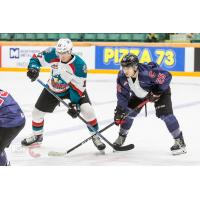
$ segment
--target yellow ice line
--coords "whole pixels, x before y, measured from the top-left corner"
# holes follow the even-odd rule
[[[95,74],[116,74],[120,71],[118,70],[109,70],[93,69],[87,69],[88,73]],[[196,77],[200,77],[200,72],[171,72],[173,76],[185,76]],[[0,68],[0,71],[13,72],[25,72],[28,70],[25,68],[5,68],[7,67],[3,68],[4,67]],[[41,68],[41,72],[48,72],[51,70],[48,68],[43,68],[45,67]]]

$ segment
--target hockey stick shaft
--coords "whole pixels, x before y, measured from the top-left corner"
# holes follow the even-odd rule
[[[78,118],[84,122],[92,131],[96,133],[108,144],[113,148],[114,148],[113,144],[109,141],[103,136],[94,129],[95,128],[91,126],[84,118],[79,115],[78,114]],[[64,104],[67,108],[70,108],[70,106],[63,100],[59,97],[52,91],[39,79],[36,80],[51,94],[60,102]]]
[[[84,122],[95,134],[93,134],[90,138],[90,139],[86,139],[87,141],[90,140],[94,135],[99,134],[97,135],[101,138],[114,149],[120,151],[120,149],[123,150],[123,148],[121,147],[117,147],[113,145],[113,144],[97,131],[83,118],[79,115],[78,114],[78,118]],[[64,104],[67,108],[70,108],[70,106],[63,100],[59,97],[52,91],[39,79],[36,80],[51,94],[60,102]],[[144,106],[148,101],[149,100],[146,100],[144,101],[135,108],[134,110],[136,110]],[[134,146],[130,146],[130,149],[134,148]],[[114,122],[111,124],[114,125]],[[131,111],[129,114],[132,113]],[[83,144],[78,145],[80,146]],[[110,127],[109,124],[108,126]]]
[[[108,125],[101,130],[97,132],[83,141],[70,149],[66,151],[66,155],[67,154],[76,149],[80,146],[92,139],[93,137],[94,136],[100,133],[101,133],[109,128],[115,124],[113,121],[112,123]]]
[[[108,125],[98,132],[97,132],[91,136],[81,142],[75,146],[70,149],[65,151],[66,152],[54,152],[56,151],[49,152],[49,155],[52,156],[63,156],[78,148],[79,147],[93,138],[93,136],[98,135],[96,134],[101,133],[107,129],[115,124],[113,121],[112,123]],[[134,110],[134,111],[129,112],[129,114],[127,116],[131,114],[132,112],[136,111],[142,107],[147,103],[148,103],[148,100],[147,100],[143,102],[137,106]],[[123,150],[129,150],[133,148],[135,146],[131,145],[127,145],[126,147],[128,148]],[[117,150],[121,150],[119,149],[117,149]],[[116,150],[116,146],[115,148]]]
[[[79,147],[93,138],[93,136],[98,134],[101,133],[109,128],[115,124],[115,122],[112,122],[112,123],[108,125],[102,129],[86,139],[81,142],[75,146],[70,149],[66,151],[66,155],[67,154]],[[148,100],[146,100],[144,101],[135,108],[134,110],[136,110],[142,107],[147,103],[148,103]],[[133,111],[131,111],[127,116],[131,114]]]

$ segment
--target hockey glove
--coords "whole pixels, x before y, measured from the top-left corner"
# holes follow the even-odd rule
[[[32,82],[36,80],[39,75],[39,70],[34,68],[29,68],[27,74],[27,75],[31,80]]]
[[[79,117],[78,116],[80,113],[80,106],[77,104],[69,103],[69,107],[71,108],[69,108],[67,113],[73,118]]]
[[[114,112],[114,121],[117,126],[124,123],[126,116],[127,113],[123,111],[120,107],[117,106]]]
[[[158,101],[161,95],[159,94],[155,94],[152,92],[150,92],[147,96],[147,100],[148,98],[149,102],[154,102]]]

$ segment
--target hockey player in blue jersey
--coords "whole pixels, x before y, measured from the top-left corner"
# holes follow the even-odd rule
[[[55,48],[49,48],[37,54],[34,54],[29,63],[28,68],[27,76],[33,81],[35,81],[39,75],[41,65],[42,66],[49,66],[51,69],[51,73],[50,78],[47,83],[50,90],[51,90],[62,99],[68,99],[72,102],[69,104],[71,108],[68,110],[68,114],[72,116],[70,117],[76,118],[80,112],[84,118],[97,132],[98,128],[98,123],[93,109],[86,90],[86,86],[87,70],[85,62],[77,55],[72,52],[73,45],[70,39],[60,39],[57,44]],[[33,110],[32,115],[32,123],[33,135],[22,140],[22,145],[27,146],[31,145],[35,143],[41,143],[43,139],[43,135],[44,117],[46,113],[52,113],[59,102],[56,98],[45,89],[44,89],[38,99]],[[103,150],[106,146],[100,139],[97,135],[92,138],[94,144],[98,150]],[[89,131],[93,134],[93,131],[88,127]]]
[[[116,125],[120,125],[119,136],[113,144],[119,146],[123,145],[134,120],[134,119],[140,111],[140,109],[130,114],[130,116],[126,117],[128,112],[129,112],[146,99],[154,103],[155,108],[157,117],[164,121],[169,131],[175,140],[175,144],[171,148],[172,154],[175,155],[186,153],[186,146],[183,137],[183,135],[180,129],[179,124],[176,118],[173,113],[171,98],[170,84],[172,77],[170,73],[166,71],[159,67],[156,63],[152,62],[148,64],[143,64],[139,63],[138,57],[133,54],[127,54],[122,58],[121,63],[122,68],[119,72],[117,80],[117,106],[115,110],[114,119]]]
[[[23,128],[25,124],[25,118],[23,113],[19,106],[9,93],[0,89],[0,166],[7,166],[9,163],[4,149],[9,146],[12,141],[19,133]]]

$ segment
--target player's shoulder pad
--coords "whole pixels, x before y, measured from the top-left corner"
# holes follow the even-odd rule
[[[139,72],[143,73],[144,74],[148,73],[150,71],[157,71],[159,69],[159,65],[155,64],[157,63],[150,62],[150,64],[148,63],[149,64],[143,63],[139,63],[138,68]]]
[[[80,56],[74,54],[75,58],[73,62],[73,64],[75,67],[75,75],[77,75],[77,76],[85,78],[87,75],[87,68],[86,64],[83,60],[83,59],[79,57]]]
[[[148,68],[147,64],[141,63],[139,63],[138,66],[139,71],[140,71],[144,70]]]
[[[46,62],[50,63],[53,62],[59,62],[59,58],[57,54],[56,55],[56,51],[55,47],[50,47],[48,48],[43,51],[42,52],[43,55]]]
[[[149,67],[154,68],[159,68],[160,66],[155,62],[149,62],[148,65]]]
[[[117,81],[122,82],[127,80],[127,78],[124,73],[123,70],[121,70],[118,72]]]

